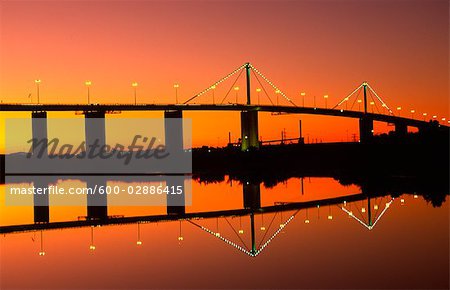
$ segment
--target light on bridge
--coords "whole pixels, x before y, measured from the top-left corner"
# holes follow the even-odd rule
[[[398,114],[400,117],[400,112],[402,108],[400,106],[398,107],[397,108]]]
[[[411,114],[411,118],[414,119],[414,116],[415,110],[413,109],[410,110]]]
[[[438,117],[435,115],[433,115],[432,118],[435,119]]]
[[[36,79],[35,81],[36,85],[37,95],[37,102],[39,105],[40,100],[39,102],[39,85],[41,82],[41,80],[40,79]]]
[[[87,88],[87,102],[89,105],[90,101],[90,87],[92,84],[92,82],[88,80],[89,81],[85,81],[85,85]]]
[[[324,97],[325,103],[325,108],[327,108],[327,99],[330,97],[327,95],[322,96]]]
[[[260,96],[261,88],[256,88],[257,95],[258,101],[258,106],[260,103]]]
[[[176,82],[173,86],[175,90],[175,104],[178,104],[178,88],[181,86],[177,83]]]
[[[212,101],[214,105],[215,103],[215,93],[216,85],[212,85],[211,87],[212,93]]]
[[[306,93],[305,92],[301,92],[300,94],[302,97],[302,106],[305,107],[305,99]]]
[[[131,84],[134,89],[134,102],[136,106],[137,103],[137,91],[138,83],[136,82],[132,82],[132,84]]]
[[[424,121],[425,121],[427,114],[428,113],[424,113],[422,114],[423,116]]]

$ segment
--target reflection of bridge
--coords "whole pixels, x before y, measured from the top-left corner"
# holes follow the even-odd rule
[[[284,232],[288,225],[296,218],[307,224],[311,224],[311,211],[317,211],[317,219],[319,219],[319,209],[323,207],[328,220],[333,220],[332,207],[340,208],[350,217],[354,218],[371,231],[393,202],[393,198],[388,198],[388,202],[382,197],[367,198],[367,194],[356,194],[346,196],[306,202],[295,202],[255,208],[245,208],[248,204],[244,205],[243,209],[226,210],[210,212],[184,213],[162,215],[127,217],[118,217],[96,220],[85,220],[61,222],[41,222],[33,224],[0,227],[0,233],[4,234],[31,231],[41,231],[41,246],[40,255],[45,255],[42,242],[43,238],[43,231],[57,229],[87,227],[91,232],[91,240],[90,249],[95,251],[94,234],[94,229],[98,226],[132,224],[137,224],[137,245],[142,245],[141,234],[141,225],[145,223],[155,223],[169,221],[180,221],[180,226],[178,239],[181,243],[184,239],[182,232],[182,223],[188,223],[200,229],[228,245],[252,257],[258,256],[279,234]],[[232,231],[228,235],[223,232],[226,228],[219,229],[219,218],[226,223]],[[201,222],[210,220],[217,219],[217,226],[214,230]],[[249,218],[249,229],[241,223],[243,217]],[[245,241],[244,233],[250,233],[250,247]],[[367,214],[367,222],[364,217],[358,218],[356,211]],[[371,204],[377,213],[372,215],[370,210]],[[238,226],[231,224],[238,219],[240,221]],[[306,213],[304,217],[299,217],[302,212]],[[239,241],[233,242],[233,235]],[[257,201],[253,201],[253,206],[257,206]],[[379,201],[372,204],[371,200]],[[274,220],[281,218],[279,223]],[[282,213],[287,213],[284,219]],[[367,200],[367,205],[362,204]],[[263,221],[266,216],[266,223]],[[260,235],[260,240],[256,237]],[[352,207],[355,212],[351,211]],[[247,195],[247,203],[249,198]]]
[[[416,127],[421,131],[440,125],[416,119],[394,116],[392,111],[388,106],[375,92],[366,81],[332,108],[325,108],[298,106],[250,63],[246,63],[199,93],[192,97],[182,104],[59,104],[0,104],[0,111],[32,112],[33,124],[33,137],[42,138],[47,136],[45,123],[42,119],[47,118],[47,112],[54,111],[68,111],[83,112],[87,118],[94,118],[105,119],[105,114],[124,111],[165,111],[164,118],[182,118],[182,111],[234,111],[241,112],[241,147],[243,151],[251,147],[259,147],[260,143],[258,131],[258,112],[305,114],[353,118],[359,120],[360,136],[361,142],[369,142],[373,134],[373,125],[374,121],[390,123],[395,125],[395,132],[399,135],[406,135],[408,126]],[[188,104],[209,92],[213,92],[225,81],[235,75],[238,76],[220,103],[206,104]],[[236,82],[244,71],[246,76],[246,104],[235,103],[223,104],[233,89]],[[258,104],[251,99],[251,86],[250,81],[252,73],[260,86],[258,93]],[[274,91],[278,100],[279,95],[289,102],[290,106],[281,106],[278,102],[274,103],[270,97],[268,91]],[[95,130],[104,135],[106,128],[92,128],[86,120],[86,135]],[[266,95],[272,105],[260,105],[259,98],[260,91]],[[386,114],[379,112],[374,114],[374,107],[378,110],[377,102]],[[179,127],[172,134],[179,135],[183,133]],[[359,107],[358,111],[352,110],[356,102]],[[266,89],[260,79],[262,79],[270,89]],[[358,98],[362,90],[363,96]],[[372,114],[368,111],[371,106]],[[34,121],[38,118],[42,121]]]

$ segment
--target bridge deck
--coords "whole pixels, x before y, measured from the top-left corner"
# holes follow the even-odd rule
[[[281,106],[259,105],[223,104],[139,104],[93,104],[89,105],[85,104],[0,104],[0,111],[11,112],[55,111],[59,112],[68,111],[78,112],[99,111],[113,112],[130,111],[165,111],[170,110],[193,111],[255,111],[279,113],[300,114],[331,116],[354,118],[358,119],[365,117],[377,121],[392,123],[403,123],[409,126],[421,127],[430,125],[430,122],[397,116],[372,113],[367,113],[355,111],[307,107]]]

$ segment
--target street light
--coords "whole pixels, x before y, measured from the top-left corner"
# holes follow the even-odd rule
[[[178,92],[179,84],[174,84],[173,86],[175,89],[175,94],[176,102],[174,103],[178,104]]]
[[[258,88],[256,89],[258,101],[258,105],[260,105],[260,96],[261,88]]]
[[[302,97],[302,106],[305,107],[305,99],[306,93],[305,92],[301,92],[300,94]]]
[[[279,99],[278,95],[280,94],[280,90],[278,88],[275,92],[276,96],[276,105],[278,106]]]
[[[400,116],[400,112],[402,108],[399,106],[398,108],[397,106],[398,116]]]
[[[329,96],[327,95],[322,96],[324,97],[325,101],[325,108],[327,108],[327,100]]]
[[[211,85],[212,94],[213,104],[215,104],[215,95],[214,90],[215,92],[216,87],[214,84],[212,87]]]
[[[140,236],[140,222],[138,222],[137,225],[137,239],[136,243],[138,246],[142,245],[142,242]]]
[[[411,114],[411,118],[414,119],[414,116],[415,110],[413,109],[410,110]]]
[[[137,88],[138,84],[137,82],[133,82],[132,85],[132,86],[134,89],[134,102],[136,106],[137,103]]]
[[[90,87],[92,84],[92,82],[90,81],[86,81],[85,84],[87,88],[87,102],[89,105],[90,101]]]
[[[427,114],[427,113],[423,113],[423,119],[425,122]]]
[[[45,254],[43,240],[43,232],[41,229],[40,238],[40,247],[39,256],[44,256]]]
[[[374,107],[375,103],[372,101],[369,103],[372,109],[371,110],[373,114],[374,112]]]
[[[361,111],[361,106],[362,100],[360,99],[357,100],[358,106],[358,111]]]
[[[238,102],[238,95],[239,87],[237,86],[235,87],[234,88],[234,89],[236,93],[236,105]]]
[[[39,85],[41,82],[41,80],[39,79],[37,79],[35,80],[37,92],[37,102],[39,105],[39,95],[40,97],[39,92]]]

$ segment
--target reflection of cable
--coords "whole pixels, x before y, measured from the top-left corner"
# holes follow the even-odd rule
[[[233,231],[242,243],[247,250],[248,248],[247,246],[240,236],[236,231],[232,225],[231,224],[226,217],[224,217],[227,222],[232,229]]]
[[[272,225],[276,217],[276,215],[279,213],[275,213],[269,225],[267,231],[266,229],[265,233],[262,238],[260,244],[259,242],[258,248],[259,248],[264,240]]]

